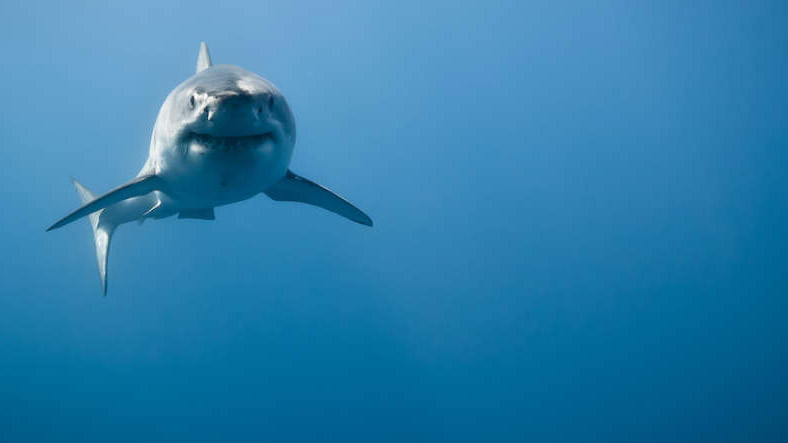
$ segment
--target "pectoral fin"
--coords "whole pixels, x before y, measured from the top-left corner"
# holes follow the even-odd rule
[[[133,197],[144,195],[155,190],[161,190],[163,184],[160,178],[155,175],[146,175],[137,178],[106,193],[84,205],[61,219],[47,229],[46,232],[59,228],[83,217],[112,205],[123,200]]]
[[[321,207],[358,223],[368,226],[374,225],[371,218],[343,198],[324,187],[288,170],[287,175],[265,192],[272,199],[278,201],[295,201]]]

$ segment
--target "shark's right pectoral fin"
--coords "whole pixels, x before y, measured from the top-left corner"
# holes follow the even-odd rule
[[[68,224],[83,217],[112,205],[126,199],[147,194],[155,190],[162,190],[163,184],[162,179],[155,175],[147,175],[138,177],[131,181],[102,195],[79,208],[61,219],[47,229],[46,231],[50,231]]]
[[[318,184],[300,176],[288,170],[286,176],[265,192],[271,199],[279,201],[293,201],[305,203],[323,208],[356,222],[368,226],[373,226],[372,219],[359,209],[343,198],[337,195],[328,189]]]

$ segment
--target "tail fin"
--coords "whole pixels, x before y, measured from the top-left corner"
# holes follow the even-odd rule
[[[101,220],[101,214],[105,211],[102,210],[89,214],[88,219],[93,230],[98,268],[100,276],[103,296],[106,296],[107,288],[107,270],[108,254],[110,243],[115,227],[113,224]],[[73,185],[75,187],[83,205],[92,201],[97,197],[92,192],[76,180],[72,178]]]

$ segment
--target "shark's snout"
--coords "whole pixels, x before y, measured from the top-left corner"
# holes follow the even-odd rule
[[[268,124],[272,114],[271,109],[273,101],[273,96],[269,94],[258,94],[254,95],[233,93],[209,97],[203,106],[201,118],[206,129],[213,135],[226,136],[239,136],[256,134]]]
[[[275,99],[272,95],[266,92],[260,92],[255,94],[240,92],[236,90],[227,90],[204,95],[194,100],[194,105],[189,104],[196,116],[185,135],[191,150],[202,152],[206,150],[219,151],[244,151],[265,145],[270,141],[276,143],[279,139],[281,126],[277,122],[272,109]]]

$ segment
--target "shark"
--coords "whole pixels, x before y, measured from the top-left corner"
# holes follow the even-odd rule
[[[135,178],[99,196],[72,178],[82,205],[47,228],[47,232],[63,227],[86,216],[93,233],[102,294],[106,297],[108,253],[113,234],[121,224],[175,216],[179,219],[215,220],[215,208],[246,200],[263,193],[274,201],[298,202],[323,208],[365,226],[373,226],[372,219],[351,203],[320,184],[299,175],[289,169],[296,139],[295,119],[286,99],[275,85],[259,75],[234,65],[213,64],[207,45],[201,42],[195,73],[172,90],[162,104],[152,131],[148,158]]]

